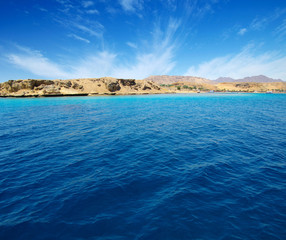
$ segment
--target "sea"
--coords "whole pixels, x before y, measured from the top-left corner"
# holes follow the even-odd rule
[[[107,240],[147,240],[157,239],[170,240],[239,239],[286,240],[286,94],[249,94],[245,93],[233,94],[206,93],[204,94],[181,94],[126,96],[114,96],[0,99],[0,240],[20,239]]]

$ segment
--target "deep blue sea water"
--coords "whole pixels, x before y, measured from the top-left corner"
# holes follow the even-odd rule
[[[97,239],[102,240],[151,239],[286,239],[286,94],[196,94],[189,95],[110,96],[100,97],[37,98],[33,99],[0,99],[0,239]]]

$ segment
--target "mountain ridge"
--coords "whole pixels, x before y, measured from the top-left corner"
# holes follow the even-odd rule
[[[215,80],[211,80],[215,83],[232,82],[254,82],[259,83],[276,82],[284,82],[283,80],[279,79],[275,79],[262,75],[256,75],[258,76],[245,77],[240,79],[236,79],[229,77],[221,77]]]
[[[247,82],[260,83],[281,82],[286,82],[280,79],[275,79],[262,75],[253,76],[249,77],[245,77],[240,79],[236,79],[229,77],[222,77],[215,79],[217,80],[212,80],[201,77],[190,76],[170,75],[152,75],[148,77],[143,80],[152,81],[158,84],[170,84],[180,82],[186,82],[198,84],[216,84],[226,82]]]
[[[200,77],[188,76],[170,75],[152,75],[142,80],[151,81],[152,81],[158,84],[170,84],[180,82],[189,82],[198,84],[202,84],[202,83],[206,84],[210,84],[211,82],[211,80],[204,78]]]

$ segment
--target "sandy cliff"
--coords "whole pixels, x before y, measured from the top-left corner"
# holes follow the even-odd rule
[[[34,79],[20,80],[10,80],[4,83],[0,83],[0,97],[36,97],[41,96],[45,97],[52,96],[64,96],[83,95],[81,96],[90,95],[102,95],[106,94],[109,95],[113,95],[120,94],[118,95],[133,94],[150,94],[165,93],[169,91],[150,81],[142,80],[126,79],[122,79],[110,78],[106,77],[106,78],[73,79],[67,80],[38,80]]]

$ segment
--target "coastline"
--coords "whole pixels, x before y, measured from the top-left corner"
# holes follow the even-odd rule
[[[201,93],[193,92],[167,92],[163,93],[133,93],[119,94],[114,93],[94,94],[81,94],[51,95],[14,95],[0,96],[0,99],[12,99],[31,98],[35,98],[39,99],[42,98],[46,98],[77,97],[92,97],[117,96],[133,96],[154,95],[173,95],[171,94],[180,95],[216,95],[221,94],[226,95],[247,94],[262,94],[269,95],[269,93],[261,92],[212,92],[214,93],[208,92],[199,92]],[[281,95],[286,94],[286,92],[283,92],[279,93],[271,93],[271,95]]]
[[[52,97],[64,97],[87,96],[138,95],[163,94],[194,94],[217,93],[233,94],[238,93],[250,93],[281,94],[286,93],[286,83],[249,83],[245,84],[233,83],[226,83],[214,85],[207,85],[192,83],[193,84],[183,82],[166,85],[154,83],[153,81],[129,79],[119,79],[115,78],[105,77],[103,78],[75,79],[63,80],[44,80],[38,79],[10,80],[0,84],[0,98],[29,98]],[[224,87],[228,85],[228,89]]]
[[[133,95],[152,94],[167,93],[172,92],[161,87],[151,81],[130,79],[118,79],[105,77],[107,78],[76,79],[64,80],[41,80],[37,79],[15,80],[10,80],[0,84],[0,97],[50,97],[73,96],[84,96],[107,95]]]

